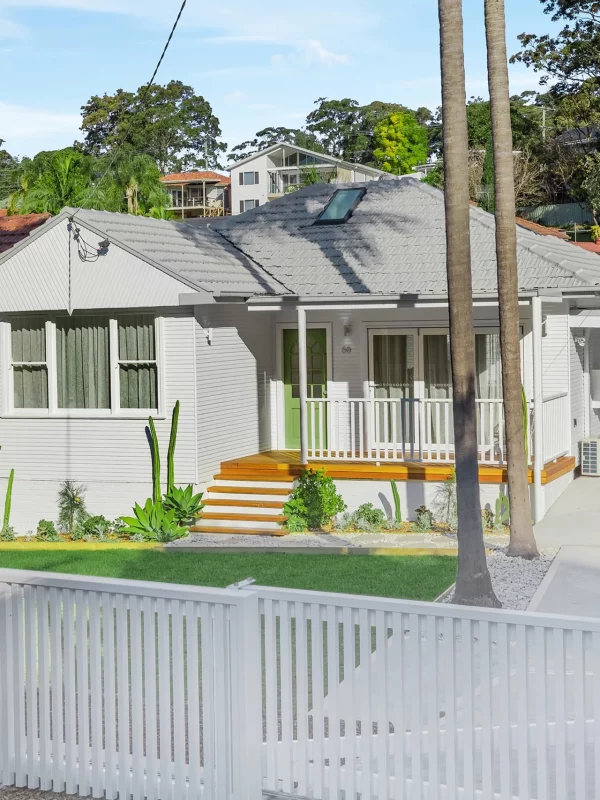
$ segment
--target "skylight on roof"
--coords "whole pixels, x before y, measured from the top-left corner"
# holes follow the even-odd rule
[[[315,221],[315,225],[334,224],[341,224],[346,222],[352,215],[355,209],[360,203],[366,192],[366,188],[359,188],[355,189],[340,189],[335,192],[328,204]]]

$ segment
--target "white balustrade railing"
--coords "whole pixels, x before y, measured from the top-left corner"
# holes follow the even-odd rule
[[[569,407],[569,395],[565,392],[543,399],[543,446],[544,464],[552,461],[569,452],[571,447],[569,422],[570,418]]]
[[[309,459],[364,461],[450,461],[454,458],[453,402],[448,399],[328,399],[308,399]],[[503,464],[505,460],[504,425],[503,404],[501,400],[477,400],[478,440],[479,462],[493,465]]]

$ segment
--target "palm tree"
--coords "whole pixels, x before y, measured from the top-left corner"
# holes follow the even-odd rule
[[[166,207],[169,198],[166,189],[160,181],[161,174],[155,161],[150,156],[142,154],[132,154],[124,151],[111,167],[107,182],[115,203],[119,205],[125,200],[127,204],[127,213],[136,215],[149,213],[150,209],[157,209]]]
[[[485,0],[485,15],[494,165],[497,271],[503,392],[507,451],[508,488],[510,504],[510,534],[509,555],[532,558],[538,555],[531,518],[522,398],[516,238],[513,146],[510,111],[504,0]]]
[[[463,36],[462,0],[439,0],[441,50],[447,262],[450,341],[452,368],[458,524],[458,568],[454,603],[498,607],[499,603],[494,593],[487,565],[483,538],[478,471],[476,410],[475,405],[475,348],[472,309],[472,287],[470,241],[470,216],[468,170],[468,143]]]
[[[62,150],[38,153],[35,158],[24,163],[20,189],[10,197],[10,207],[19,213],[46,212],[57,215],[64,206],[78,207],[83,203],[93,184],[94,176],[94,159],[72,148],[66,148]]]

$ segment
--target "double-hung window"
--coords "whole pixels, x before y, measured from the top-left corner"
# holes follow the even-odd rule
[[[93,415],[105,415],[157,412],[159,408],[158,322],[152,315],[125,315],[111,318],[107,315],[82,315],[45,320],[34,317],[13,318],[10,323],[10,344],[11,352],[7,404],[16,413],[27,412],[60,415],[79,414],[86,411]]]
[[[259,171],[248,171],[246,172],[239,172],[239,185],[259,185]]]

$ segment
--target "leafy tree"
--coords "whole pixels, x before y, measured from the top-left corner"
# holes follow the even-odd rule
[[[227,148],[219,139],[221,132],[219,122],[210,105],[202,96],[195,94],[193,88],[178,81],[172,81],[165,85],[153,84],[146,95],[146,87],[142,87],[136,92],[129,92],[119,89],[114,95],[94,96],[82,107],[82,130],[84,134],[84,152],[91,155],[100,156],[107,153],[117,144],[134,153],[144,153],[154,158],[161,172],[178,171],[207,166],[219,166],[220,155]],[[145,95],[143,104],[140,98]]]
[[[527,92],[519,96],[513,96],[510,100],[510,113],[514,147],[518,150],[533,141],[541,139],[541,109],[535,104],[535,95],[532,99],[531,93]],[[471,149],[485,149],[491,138],[491,125],[490,102],[478,97],[472,97],[467,104],[467,117],[469,137],[469,145]]]
[[[597,0],[540,0],[544,8],[544,12],[550,16],[554,22],[564,22],[564,26],[557,35],[523,33],[518,37],[523,49],[511,58],[511,63],[520,62],[540,73],[540,83],[544,85],[555,81],[554,90],[560,95],[571,94],[591,79],[597,83],[600,79],[600,60],[598,56],[600,49],[600,6]]]
[[[405,174],[411,172],[416,165],[424,163],[427,159],[428,153],[428,138],[426,129],[418,122],[412,114],[405,112],[397,112],[381,120],[376,127],[374,133],[375,148],[373,152],[381,168],[386,171],[395,174]]]
[[[325,149],[314,134],[303,130],[284,127],[268,127],[255,134],[255,138],[241,143],[232,148],[230,159],[234,161],[240,161],[275,144],[282,142],[293,144],[317,152],[325,153]]]
[[[332,100],[322,97],[315,101],[317,108],[308,114],[306,121],[306,129],[318,137],[328,154],[340,158],[346,158],[350,153],[346,153],[348,141],[355,136],[360,126],[361,114],[359,103],[355,100],[348,98],[340,100]]]
[[[591,208],[596,225],[600,224],[600,153],[595,153],[586,158],[584,166],[585,177],[582,183],[582,187],[586,200]]]
[[[493,213],[495,209],[495,192],[494,185],[495,181],[494,160],[494,156],[491,141],[491,131],[490,133],[490,141],[487,143],[483,165],[481,184],[481,205],[488,212]]]
[[[21,165],[19,159],[14,157],[6,150],[1,148],[5,141],[0,138],[0,201],[6,201],[11,193],[15,191],[19,188],[20,182]]]
[[[23,159],[20,189],[11,196],[11,210],[16,213],[39,213],[48,212],[56,215],[65,206],[77,207],[85,204],[86,198],[93,186],[93,182],[97,172],[95,159],[72,148],[66,148],[58,151],[44,151],[39,153],[32,159]],[[103,195],[95,200],[100,203],[105,199]]]
[[[444,189],[444,175],[443,164],[439,163],[433,169],[429,170],[422,180],[422,182],[439,189]]]

